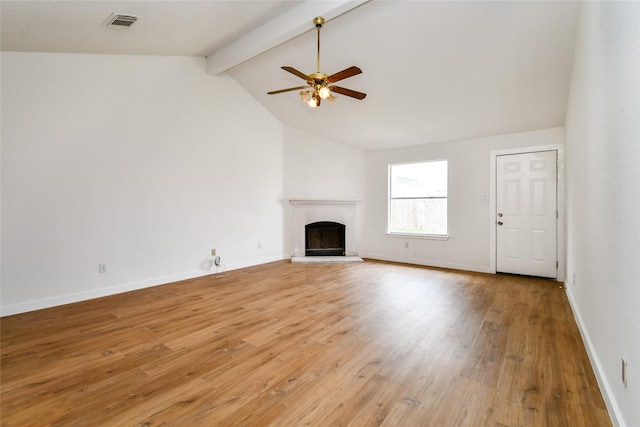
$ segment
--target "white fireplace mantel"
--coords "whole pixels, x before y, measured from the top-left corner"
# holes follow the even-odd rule
[[[311,199],[293,199],[289,202],[294,206],[313,205],[356,205],[362,202],[359,200],[333,200]]]
[[[345,225],[345,255],[350,256],[357,256],[356,233],[356,206],[362,202],[360,200],[346,199],[291,199],[290,202],[294,207],[294,233],[294,257],[305,257],[305,226],[311,223],[321,221],[328,221],[340,223]]]

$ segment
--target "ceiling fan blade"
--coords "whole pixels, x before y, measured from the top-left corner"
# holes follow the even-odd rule
[[[353,76],[362,73],[361,69],[355,66],[353,66],[346,69],[336,73],[326,78],[329,83],[333,83]]]
[[[364,93],[345,88],[337,86],[330,86],[330,90],[337,93],[351,97],[361,100],[365,98],[366,94]]]
[[[290,91],[299,90],[308,88],[308,86],[298,86],[300,87],[296,87],[284,89],[273,91],[268,92],[267,94],[271,95],[273,94],[277,94]]]
[[[303,73],[292,67],[288,66],[282,66],[281,68],[284,70],[289,72],[301,78],[306,81],[307,80],[309,80],[309,76]]]

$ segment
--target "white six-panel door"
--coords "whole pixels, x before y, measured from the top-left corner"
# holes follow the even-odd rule
[[[557,168],[557,151],[540,152],[497,156],[496,169],[496,206],[497,210],[496,241],[496,271],[501,272],[553,278],[557,278]]]

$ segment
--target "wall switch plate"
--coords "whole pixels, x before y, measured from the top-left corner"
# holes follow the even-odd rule
[[[625,387],[626,389],[627,385],[627,373],[628,367],[627,362],[623,357],[622,359],[622,372],[621,370],[622,376],[622,380]]]

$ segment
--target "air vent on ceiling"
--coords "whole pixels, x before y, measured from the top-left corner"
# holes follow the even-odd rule
[[[114,28],[128,28],[136,22],[140,17],[140,16],[118,13],[113,13],[104,23],[104,25]]]

